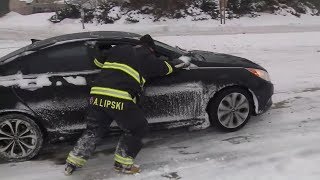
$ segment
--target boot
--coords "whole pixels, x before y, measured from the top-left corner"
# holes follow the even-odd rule
[[[130,165],[125,165],[118,162],[115,162],[114,165],[114,169],[117,173],[118,172],[126,174],[133,174],[140,173],[141,171],[140,167],[139,166],[134,164]]]
[[[68,176],[72,175],[72,174],[76,169],[77,167],[76,166],[72,164],[67,162],[65,165],[65,172],[64,172],[66,176]]]

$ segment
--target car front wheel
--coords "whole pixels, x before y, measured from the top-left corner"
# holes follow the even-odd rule
[[[43,139],[42,133],[39,127],[33,120],[26,116],[19,114],[9,114],[0,117],[0,158],[1,158],[7,161],[23,161],[28,160],[32,158],[37,155],[41,148],[42,147]]]
[[[211,103],[209,109],[209,114],[211,123],[216,126],[220,129],[227,131],[235,131],[243,127],[247,123],[250,118],[251,113],[252,109],[252,101],[250,96],[247,91],[239,88],[231,88],[218,93]]]

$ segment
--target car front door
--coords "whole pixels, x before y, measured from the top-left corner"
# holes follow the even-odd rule
[[[149,122],[150,123],[159,123],[176,121],[187,120],[185,121],[195,120],[195,122],[203,121],[206,115],[203,111],[204,98],[203,86],[198,76],[196,76],[198,70],[183,70],[168,76],[158,78],[150,80],[147,84],[146,87],[145,97],[143,99],[142,106]],[[156,55],[162,58],[171,59],[179,57],[179,54],[172,52],[173,47],[161,43],[162,47],[158,46]],[[118,39],[120,40],[100,41],[106,47],[110,47],[121,44],[129,44],[134,45],[138,44],[138,41],[134,39]]]
[[[153,79],[147,84],[145,101],[143,106],[148,118],[150,123],[159,123],[177,121],[181,121],[185,120],[190,122],[190,120],[196,120],[193,122],[199,122],[200,119],[201,123],[206,117],[206,113],[203,112],[204,100],[205,89],[203,87],[202,82],[197,75],[198,70],[194,69],[190,69],[188,70],[180,70],[174,73],[167,76]],[[158,46],[157,56],[170,60],[169,59],[177,58],[177,55],[172,55],[172,52],[169,51]]]

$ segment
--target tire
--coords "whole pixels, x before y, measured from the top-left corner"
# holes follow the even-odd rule
[[[21,114],[7,114],[9,115],[0,116],[0,158],[12,162],[19,162],[29,160],[38,154],[42,146],[43,142],[43,136],[42,132],[37,124],[33,120],[26,116]]]
[[[240,88],[234,87],[222,91],[217,93],[210,103],[208,110],[209,117],[211,124],[219,128],[220,130],[232,132],[240,129],[247,123],[251,116],[253,108],[253,102],[251,97],[247,91]]]

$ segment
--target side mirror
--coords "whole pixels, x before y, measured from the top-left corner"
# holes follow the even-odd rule
[[[176,46],[174,47],[184,52],[189,52],[185,49],[183,49],[178,46]]]
[[[37,42],[42,40],[35,39],[31,39],[32,44],[36,42]]]

